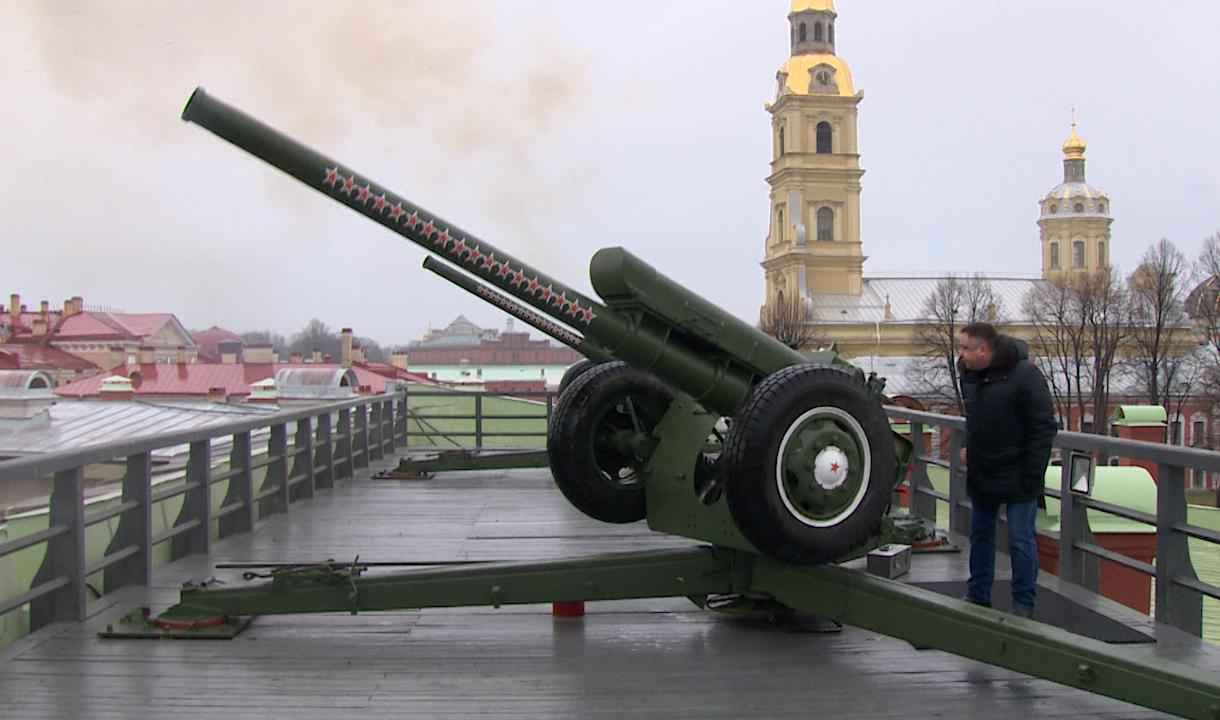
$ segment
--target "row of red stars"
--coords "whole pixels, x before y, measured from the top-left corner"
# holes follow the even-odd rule
[[[449,235],[448,229],[443,229],[429,221],[423,221],[416,212],[407,213],[400,202],[390,206],[384,193],[374,196],[370,184],[359,185],[354,175],[343,177],[337,168],[326,168],[323,183],[365,206],[372,200],[371,210],[379,214],[389,211],[389,218],[396,223],[404,218],[407,227],[421,232],[443,251],[450,253],[460,262],[465,261],[491,275],[497,275],[519,289],[523,287],[531,296],[539,295],[543,301],[555,306],[574,319],[589,324],[596,316],[592,309],[580,306],[577,300],[567,298],[566,293],[555,293],[551,286],[541,286],[537,279],[528,277],[520,270],[514,270],[507,262],[497,261],[492,253],[483,254],[475,244],[467,245],[465,240]],[[454,246],[446,247],[451,240]]]

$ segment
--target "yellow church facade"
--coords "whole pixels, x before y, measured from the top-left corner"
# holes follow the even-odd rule
[[[856,122],[864,94],[855,87],[848,63],[835,54],[836,9],[832,0],[792,0],[789,14],[791,55],[777,73],[775,97],[764,106],[771,115],[772,147],[768,225],[762,263],[765,287],[761,317],[773,306],[799,298],[808,321],[848,359],[925,356],[928,347],[918,338],[928,327],[926,304],[942,277],[866,277],[860,215],[863,175]],[[1034,332],[1022,308],[1029,291],[1048,281],[1065,281],[1076,275],[1109,268],[1111,211],[1108,194],[1085,181],[1083,144],[1073,122],[1070,136],[1063,146],[1064,179],[1040,200],[1038,222],[1042,259],[1040,276],[1023,278],[985,278],[998,300],[997,319],[1010,334],[1030,340]]]

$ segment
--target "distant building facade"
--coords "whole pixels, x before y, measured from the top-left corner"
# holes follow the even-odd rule
[[[411,366],[503,366],[507,365],[544,366],[564,366],[573,364],[584,357],[577,351],[542,340],[532,340],[527,332],[514,332],[511,318],[503,332],[481,328],[461,315],[440,331],[430,330],[422,340],[410,343],[407,348],[407,358]]]

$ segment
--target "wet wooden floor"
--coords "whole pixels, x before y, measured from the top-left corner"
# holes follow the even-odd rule
[[[653,534],[640,524],[625,527],[600,524],[577,513],[554,489],[545,470],[445,474],[429,481],[379,481],[363,476],[299,504],[251,534],[219,542],[211,558],[188,558],[158,572],[154,587],[127,589],[94,604],[94,617],[83,623],[52,626],[0,651],[0,718],[304,718],[327,717],[428,718],[787,718],[791,717],[880,718],[1152,718],[1158,713],[935,651],[917,651],[904,642],[849,627],[837,634],[791,634],[766,624],[700,610],[684,599],[590,603],[584,618],[555,619],[546,605],[342,615],[262,617],[233,641],[150,641],[98,639],[96,631],[141,603],[161,608],[175,601],[180,581],[214,574],[212,562],[306,562],[327,559],[391,562],[555,558],[581,554],[690,546],[690,541]],[[1211,646],[1151,623],[1103,599],[1081,596],[1086,603],[1157,635],[1159,643],[1125,647],[1220,670],[1220,654]],[[921,580],[960,579],[966,575],[963,554],[915,556],[911,577]],[[1067,595],[1052,577],[1041,580]]]

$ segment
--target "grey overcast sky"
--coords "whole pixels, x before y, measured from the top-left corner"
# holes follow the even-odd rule
[[[5,97],[0,123],[4,160],[0,198],[0,303],[15,291],[29,304],[81,294],[87,303],[135,312],[173,311],[189,328],[270,329],[291,335],[313,317],[390,345],[406,342],[462,313],[481,324],[502,327],[504,316],[419,267],[425,252],[180,119],[180,109],[196,84],[550,274],[588,292],[587,260],[598,247],[620,244],[744,319],[755,322],[762,295],[761,257],[766,233],[770,119],[764,108],[788,51],[787,0],[619,0],[613,3],[534,0],[503,2],[212,2],[10,0],[0,5],[0,71]],[[1026,2],[838,0],[837,47],[861,90],[859,133],[863,168],[862,222],[867,274],[971,272],[1039,273],[1037,200],[1062,177],[1061,152],[1073,104],[1088,151],[1088,180],[1109,192],[1114,213],[1112,260],[1128,273],[1146,246],[1165,236],[1193,258],[1205,237],[1220,229],[1220,61],[1215,50],[1220,3],[1032,0]]]

